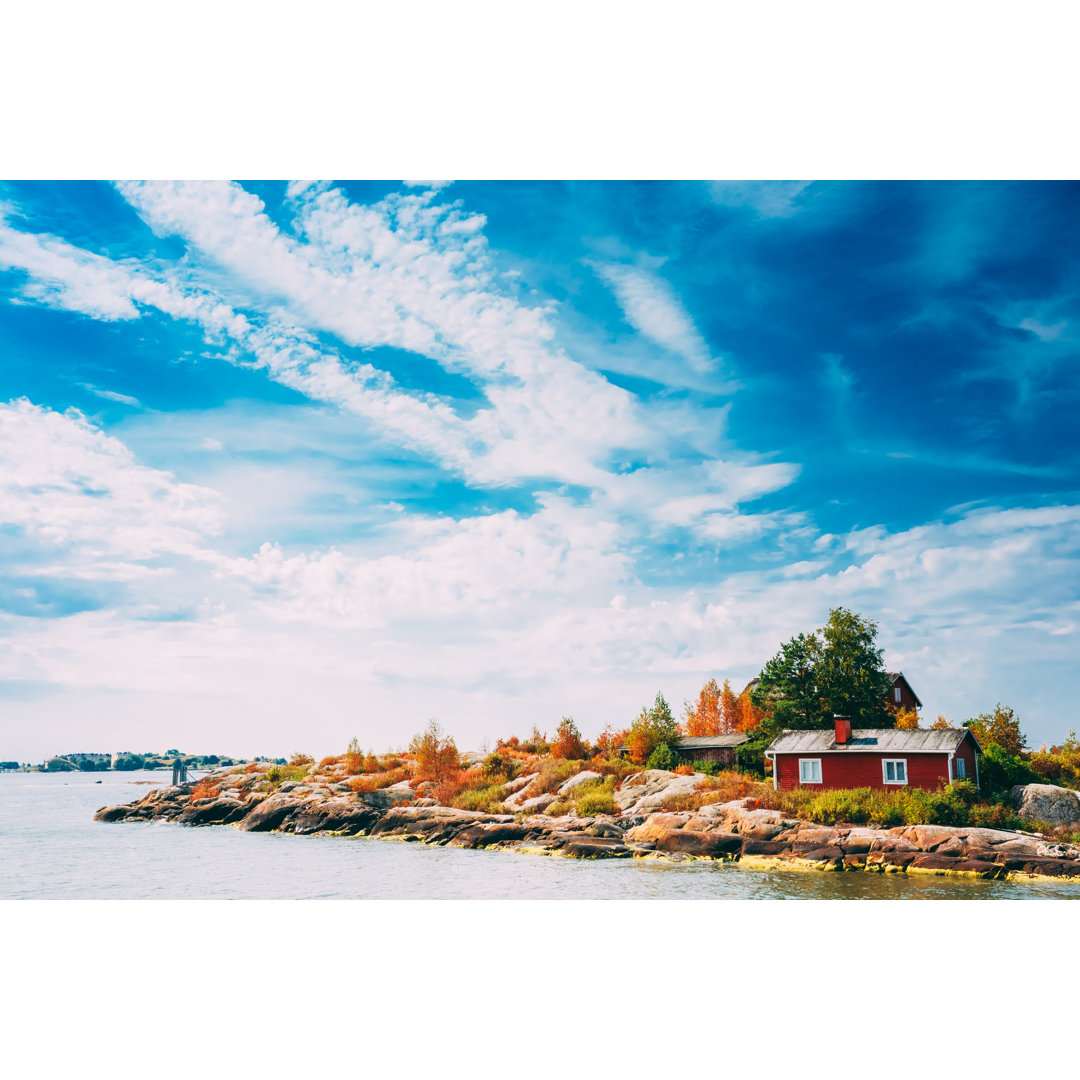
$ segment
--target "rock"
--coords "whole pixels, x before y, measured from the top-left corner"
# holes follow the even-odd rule
[[[603,779],[601,774],[589,770],[585,770],[571,777],[562,784],[558,789],[558,795],[564,795],[573,790],[582,784],[595,780]]]
[[[550,793],[545,793],[516,804],[516,809],[530,813],[540,813],[544,811],[551,805],[557,801],[558,796]],[[509,802],[504,805],[511,806]]]
[[[238,821],[248,813],[248,809],[243,802],[234,798],[221,797],[214,799],[200,800],[184,808],[179,814],[176,820],[180,823],[195,826],[215,824],[227,824]]]
[[[271,831],[277,829],[300,809],[300,804],[287,794],[274,794],[259,803],[239,824],[241,831]]]
[[[364,803],[370,807],[381,809],[392,807],[400,803],[411,801],[414,794],[413,790],[406,784],[403,786],[399,784],[371,792],[363,793],[361,797]]]
[[[437,805],[435,799],[429,798],[420,798],[414,800],[414,805],[418,807],[428,807]]]
[[[527,787],[538,774],[535,773],[521,776],[516,779],[509,781],[500,788],[498,794],[503,800]]]
[[[105,822],[114,822],[123,820],[131,815],[135,808],[129,804],[121,805],[107,806],[99,809],[95,814],[93,820]]]
[[[659,842],[660,838],[675,830],[682,829],[690,819],[692,815],[688,813],[677,814],[673,813],[657,813],[651,815],[642,823],[633,827],[625,833],[627,839],[638,843],[647,842]]]
[[[677,853],[701,857],[716,858],[731,857],[741,853],[743,839],[734,833],[708,832],[692,832],[685,829],[674,829],[656,840],[656,849],[668,853]]]
[[[1010,791],[1009,797],[1016,807],[1020,817],[1027,821],[1036,822],[1045,822],[1057,826],[1073,826],[1080,825],[1080,795],[1070,789],[1048,784],[1030,784],[1013,787]]]
[[[364,805],[341,799],[336,799],[321,803],[308,804],[301,808],[287,824],[288,830],[300,835],[319,832],[339,832],[349,836],[368,831],[381,818],[378,812]]]
[[[488,755],[478,751],[466,751],[459,756],[462,764],[467,767],[471,767],[482,763]]]
[[[525,800],[530,797],[528,794],[528,789],[531,784],[539,775],[539,773],[533,773],[520,777],[511,783],[518,785],[515,791],[510,795],[502,800],[507,807],[522,807]]]
[[[528,830],[525,826],[508,824],[470,826],[457,833],[449,843],[451,847],[473,848],[490,847],[499,844],[515,842],[524,839]]]
[[[633,850],[617,840],[609,838],[604,838],[584,835],[567,841],[560,850],[563,855],[576,858],[596,858],[627,857],[633,855]]]
[[[694,794],[699,783],[705,779],[704,774],[679,775],[663,770],[645,770],[626,779],[620,789],[615,792],[614,801],[621,812],[632,814],[641,814],[658,809],[668,799],[676,796]]]

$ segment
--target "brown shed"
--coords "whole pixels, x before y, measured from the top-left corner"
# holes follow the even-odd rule
[[[672,746],[678,755],[681,763],[691,763],[695,761],[705,761],[728,766],[737,764],[737,747],[749,740],[745,733],[732,733],[710,736],[681,737],[674,740]]]

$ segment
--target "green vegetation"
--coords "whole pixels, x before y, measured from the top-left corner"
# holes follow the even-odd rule
[[[670,748],[666,742],[661,742],[651,753],[646,763],[646,769],[674,770],[678,763],[677,755]]]
[[[777,654],[765,664],[753,697],[755,706],[773,711],[767,725],[774,734],[783,729],[822,729],[832,725],[834,713],[848,717],[854,727],[893,727],[894,715],[886,704],[891,681],[883,665],[883,651],[876,645],[877,623],[840,607],[830,610],[827,625],[808,635],[801,633],[782,645]]]

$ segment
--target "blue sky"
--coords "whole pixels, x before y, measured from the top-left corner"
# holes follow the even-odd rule
[[[627,722],[660,689],[677,706],[710,675],[742,686],[786,637],[821,624],[837,603],[879,620],[889,666],[905,670],[927,708],[958,722],[1003,700],[1017,708],[1034,743],[1061,738],[1076,722],[1080,533],[1077,424],[1080,185],[1061,183],[393,182],[192,184],[12,183],[0,186],[0,711],[4,757],[35,758],[64,750],[186,748],[233,753],[334,752],[353,735],[375,748],[400,744],[434,715],[467,746],[573,715],[586,733]]]

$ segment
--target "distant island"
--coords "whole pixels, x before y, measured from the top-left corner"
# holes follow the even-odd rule
[[[252,760],[272,765],[286,765],[286,758],[258,757],[250,760],[214,754],[187,754],[174,748],[161,753],[150,751],[142,753],[128,751],[110,752],[80,752],[55,755],[40,763],[0,761],[0,771],[45,772],[99,772],[114,771],[123,772],[171,769],[178,761],[190,769],[208,769],[232,766]]]

